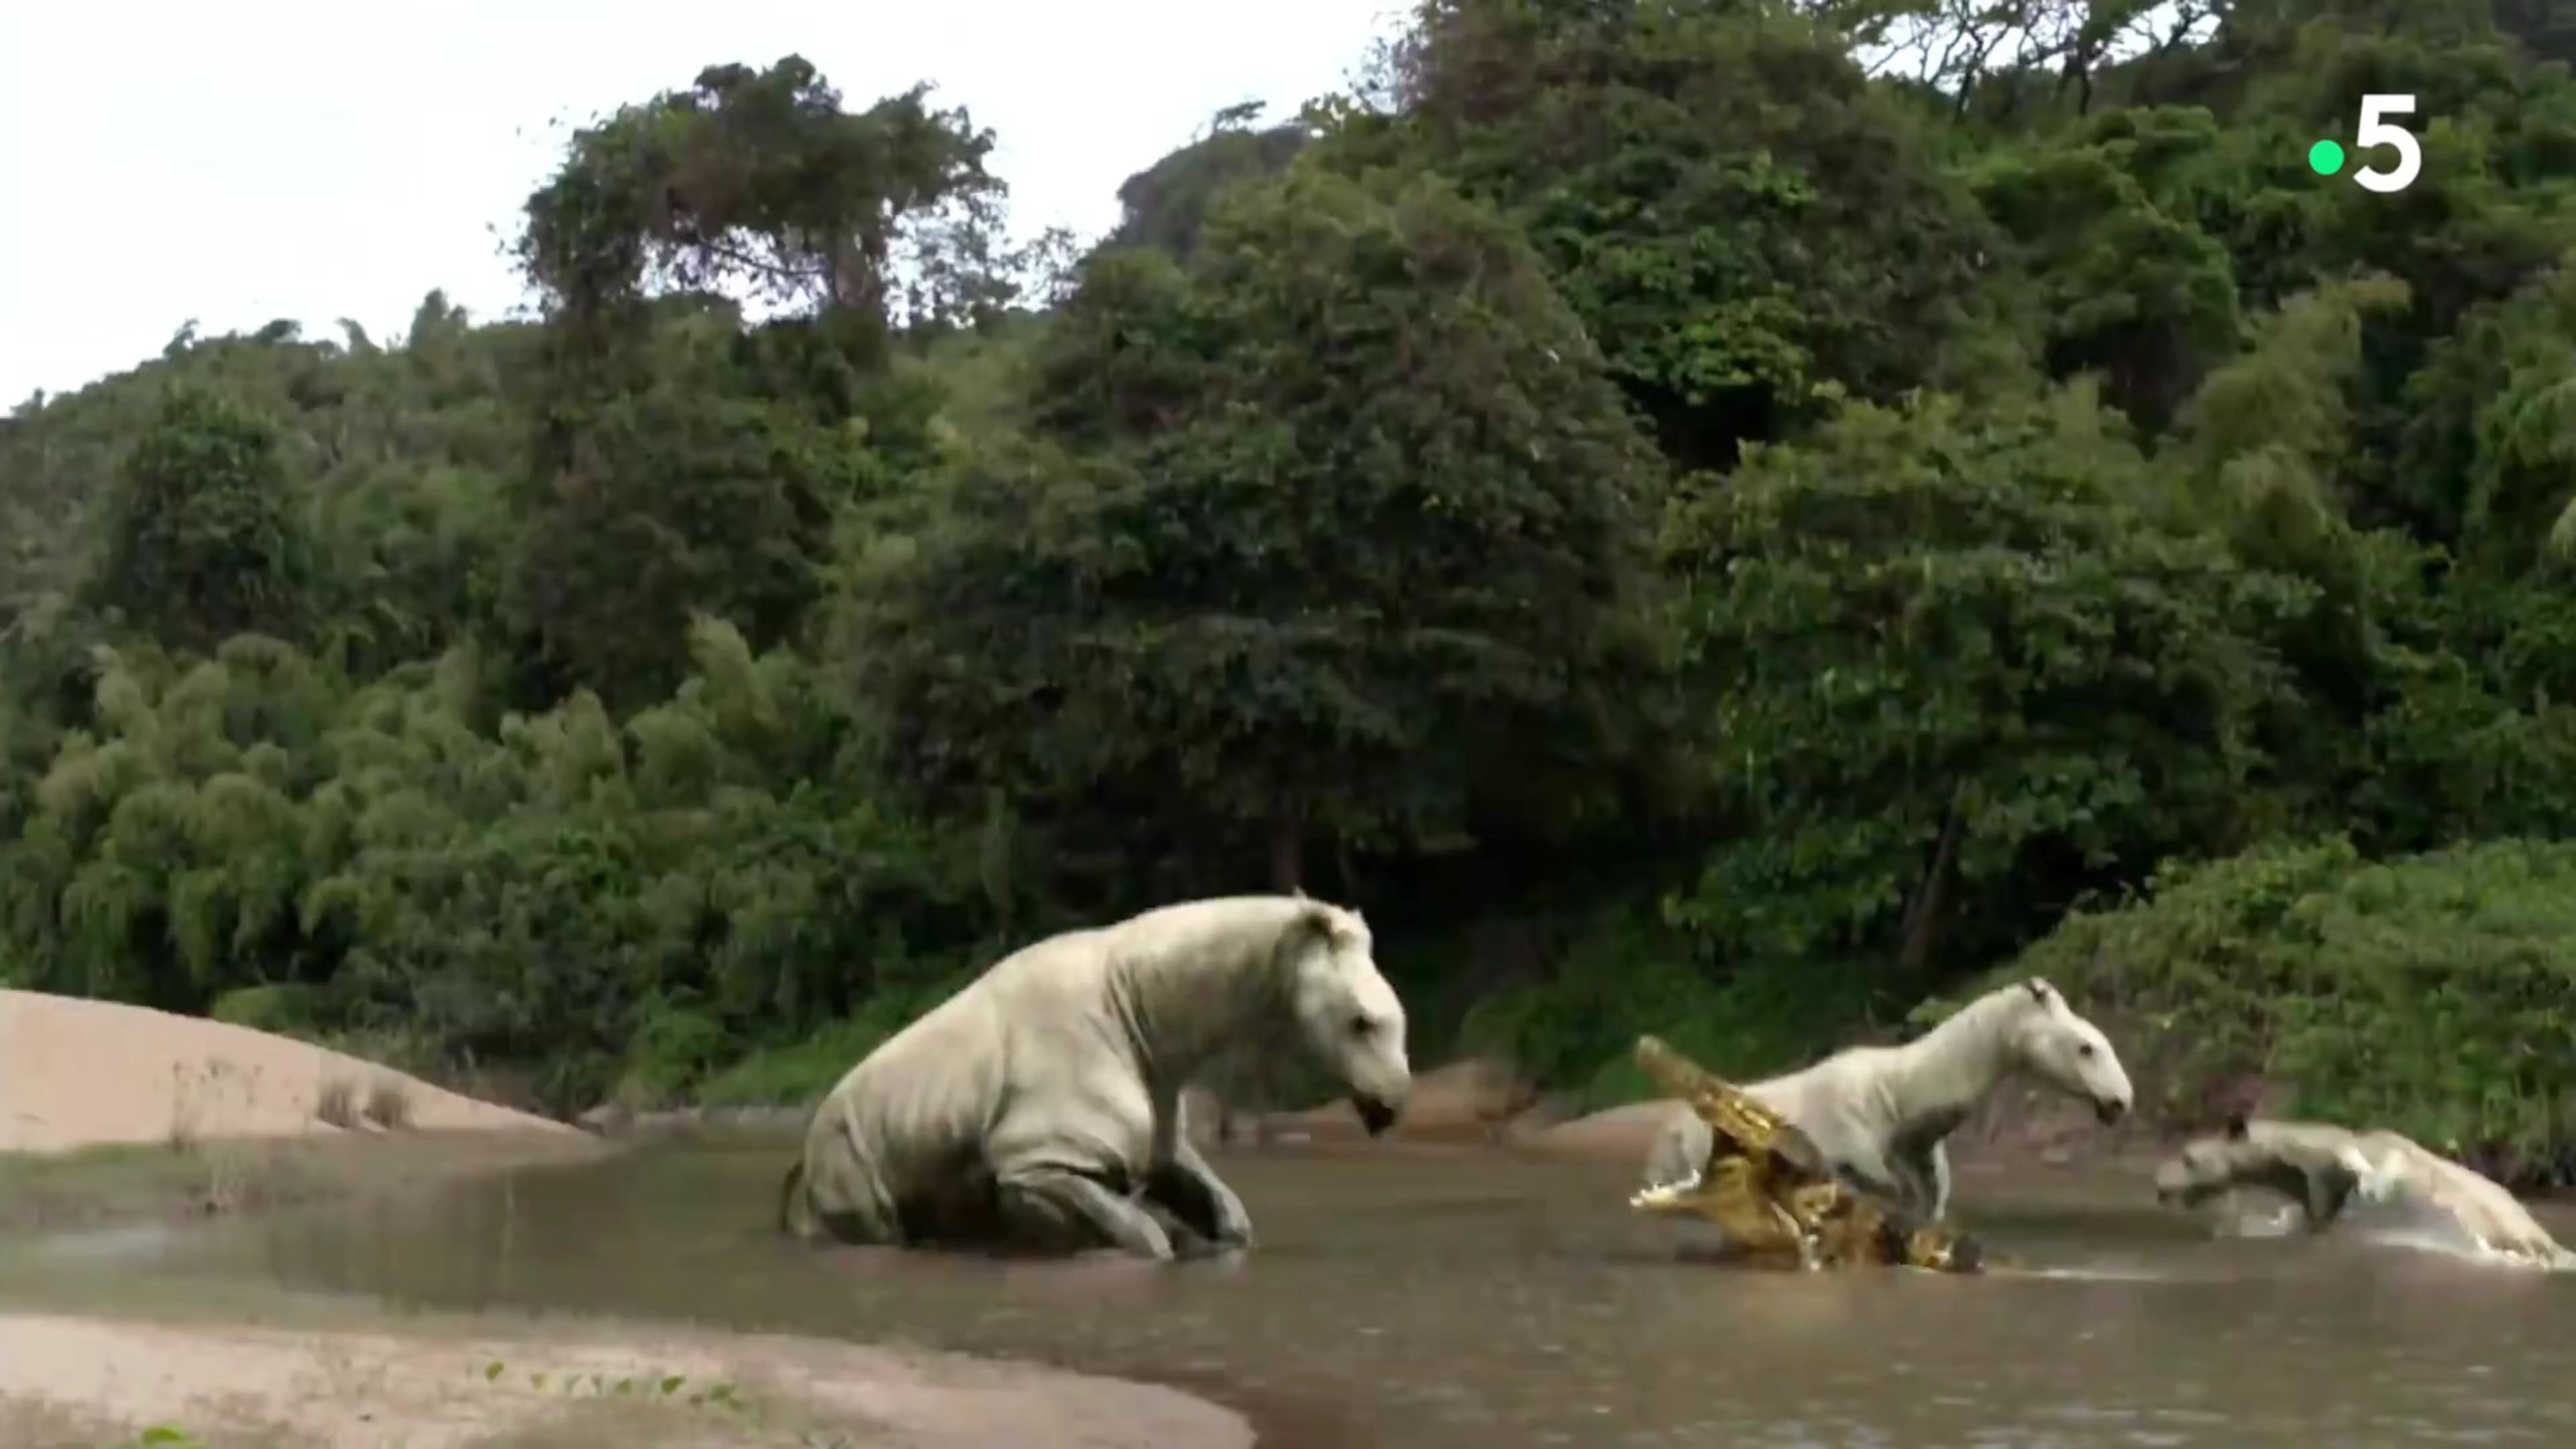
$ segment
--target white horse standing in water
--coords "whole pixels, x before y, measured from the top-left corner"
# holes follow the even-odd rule
[[[2090,1103],[2104,1124],[2118,1120],[2133,1104],[2132,1084],[2105,1034],[2073,1010],[2051,982],[2035,977],[1988,992],[1912,1042],[1896,1047],[1851,1047],[1803,1070],[1747,1085],[1745,1090],[1805,1131],[1844,1178],[1937,1221],[1947,1210],[1952,1179],[1944,1142],[1988,1096],[2009,1079],[2031,1080]],[[1703,1170],[1712,1148],[1709,1125],[1686,1108],[1677,1110],[1651,1147],[1644,1177],[1647,1188],[1692,1180]]]

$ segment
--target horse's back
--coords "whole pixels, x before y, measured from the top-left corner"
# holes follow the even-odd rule
[[[2517,1195],[2497,1181],[2464,1165],[2403,1138],[2428,1176],[2435,1197],[2472,1224],[2483,1237],[2521,1242],[2556,1242]]]
[[[1875,1054],[1885,1049],[1864,1046],[1847,1048],[1802,1069],[1753,1083],[1746,1091],[1801,1127],[1827,1155],[1872,1166],[1883,1153],[1888,1129],[1873,1097],[1884,1068]]]
[[[829,1214],[833,1202],[844,1200],[883,1216],[928,1186],[935,1190],[957,1161],[977,1158],[1002,1094],[1003,1040],[994,1023],[988,972],[886,1039],[845,1072],[808,1121],[801,1149],[802,1194],[815,1200],[814,1211]]]

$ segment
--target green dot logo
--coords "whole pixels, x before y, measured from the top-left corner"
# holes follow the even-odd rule
[[[2308,161],[2313,171],[2320,176],[2334,176],[2342,169],[2345,159],[2344,148],[2335,141],[2328,139],[2315,142],[2308,152]]]

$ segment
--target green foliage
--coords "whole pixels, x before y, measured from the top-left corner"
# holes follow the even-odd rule
[[[635,707],[670,688],[683,663],[673,648],[689,608],[722,612],[764,647],[785,638],[817,596],[838,509],[866,492],[875,472],[861,397],[898,321],[929,329],[989,316],[1011,298],[1008,260],[991,255],[1001,186],[982,165],[994,142],[960,111],[932,112],[920,87],[854,115],[807,61],[792,55],[763,72],[736,65],[707,67],[689,90],[666,93],[576,133],[559,172],[529,199],[517,253],[552,322],[533,394],[537,438],[519,493],[529,526],[514,555],[505,618],[534,648],[548,695],[587,686],[616,708]],[[784,323],[747,337],[732,289],[795,310]]]
[[[1898,932],[1953,924],[1980,955],[2027,929],[2033,898],[2064,900],[2106,867],[2244,837],[2254,817],[2260,718],[2297,702],[2265,639],[2310,602],[2298,583],[2241,566],[2217,537],[2160,527],[2139,506],[2154,495],[2148,463],[2082,389],[1978,413],[1931,401],[1900,412],[1856,406],[1801,445],[1757,449],[1733,478],[1676,511],[1671,550],[1690,583],[1686,630],[1693,694],[1726,702],[1709,718],[1706,756],[1734,838],[1715,852],[1700,883],[1673,903],[1677,918],[1725,956],[1819,958],[1898,947]]]
[[[274,982],[226,990],[212,999],[205,1014],[213,1020],[283,1035],[302,1035],[314,1030],[314,1003],[309,983]]]
[[[2288,1081],[2311,1109],[2472,1145],[2527,1177],[2576,1162],[2544,1043],[2564,1033],[2551,900],[2576,831],[2576,95],[2560,30],[2525,3],[2227,4],[2178,31],[2170,8],[1424,0],[1365,86],[1265,128],[1247,103],[1128,178],[1116,233],[1069,265],[1059,235],[1006,246],[993,137],[918,89],[853,108],[805,61],[719,66],[573,132],[516,237],[539,318],[483,325],[431,291],[403,336],[176,333],[132,372],[0,418],[0,981],[125,998],[315,1037],[544,1103],[805,1100],[1009,943],[1176,897],[1299,882],[1369,909],[1423,1043],[1503,1051],[1595,1102],[1643,1090],[1623,1062],[1642,1030],[1740,1074],[1790,1065],[2019,955],[2127,1012],[2175,1121],[2253,1071]],[[2310,174],[2303,153],[2387,91],[2417,94],[2422,174],[2393,196]],[[1247,1059],[1217,1073],[1235,1093],[1277,1101],[1324,1086]],[[1919,41],[1922,74],[1872,76],[1852,50]],[[1496,919],[1547,924],[1500,963],[1477,944]],[[2146,907],[2068,912],[2154,883]]]
[[[820,593],[838,507],[864,494],[876,467],[862,425],[830,425],[796,400],[757,396],[744,387],[730,308],[714,308],[699,316],[672,313],[628,362],[623,390],[576,411],[563,409],[573,441],[528,514],[510,560],[502,607],[558,681],[601,681],[603,698],[619,708],[633,708],[673,688],[687,660],[676,648],[691,608],[720,612],[765,646],[786,637]]]
[[[750,1042],[788,1038],[852,1011],[877,983],[904,983],[956,892],[913,828],[806,785],[781,798],[759,785],[827,765],[838,724],[787,656],[753,657],[736,631],[707,619],[692,634],[700,670],[667,702],[616,726],[588,694],[481,735],[476,661],[459,652],[348,692],[287,647],[243,637],[175,680],[107,659],[97,687],[98,734],[75,730],[36,791],[37,808],[7,856],[7,907],[26,985],[202,1009],[265,1027],[400,1032],[435,1063],[541,1062],[540,1100],[574,1106],[608,1086],[631,1050],[665,1089]]]
[[[1392,162],[1448,174],[1522,227],[1609,363],[1683,466],[1723,466],[1739,440],[1780,438],[1843,393],[1886,399],[1922,383],[1977,383],[2014,360],[1989,346],[1995,300],[1982,259],[2003,245],[1895,93],[1869,83],[1836,34],[1767,6],[1570,6],[1543,0],[1430,0],[1383,82],[1402,109],[1334,139],[1355,163]]]
[[[1582,332],[1521,242],[1493,216],[1427,179],[1381,189],[1305,168],[1228,196],[1185,269],[1152,252],[1100,255],[1042,344],[1034,366],[1041,436],[969,448],[937,479],[944,520],[856,592],[847,643],[865,689],[896,715],[902,771],[969,805],[1001,789],[1025,812],[1063,819],[1089,801],[1116,800],[1126,839],[1233,840],[1269,843],[1290,884],[1297,842],[1312,834],[1390,850],[1449,846],[1479,813],[1538,807],[1523,786],[1549,787],[1603,748],[1591,718],[1619,677],[1618,650],[1660,475]]]
[[[1127,178],[1117,191],[1123,219],[1107,240],[1109,245],[1154,247],[1183,260],[1195,250],[1212,201],[1231,183],[1277,173],[1302,152],[1312,139],[1306,128],[1295,123],[1254,130],[1250,124],[1262,108],[1257,102],[1220,110],[1205,136]]]
[[[707,1077],[695,1090],[695,1099],[709,1106],[793,1105],[817,1102],[848,1069],[886,1039],[970,980],[972,972],[953,970],[889,984],[879,989],[855,1014],[797,1040],[759,1050]]]
[[[2576,958],[2576,845],[2505,839],[2375,863],[2335,840],[2270,846],[2227,861],[2173,868],[2156,878],[2150,903],[2074,915],[2009,969],[2047,973],[2101,1016],[2115,1012],[2141,1103],[2177,1125],[2203,1122],[2224,1103],[2211,1097],[2262,1079],[2294,1089],[2290,1112],[2336,1121],[2391,1126],[2443,1152],[2465,1154],[2510,1178],[2527,1179],[2567,1162],[2576,1107],[2576,1067],[2547,1044],[2566,1039],[2576,988],[2567,964]]]
[[[2012,237],[2035,286],[2030,291],[2041,355],[2053,375],[2100,372],[2111,400],[2147,427],[2161,428],[2204,370],[2238,344],[2238,294],[2228,254],[2200,225],[2191,208],[2203,193],[2196,177],[2220,146],[2217,123],[2207,110],[2139,109],[2099,117],[2056,142],[1999,151],[1982,159],[1972,181],[1982,205]]]
[[[981,210],[1002,188],[983,168],[994,138],[973,128],[964,111],[933,112],[921,86],[854,115],[810,63],[792,55],[763,71],[740,65],[709,66],[687,90],[667,92],[574,134],[563,169],[530,199],[519,253],[531,277],[578,315],[621,306],[650,284],[699,293],[742,282],[767,298],[854,309],[883,319],[898,307],[897,250],[943,222],[990,226]],[[988,303],[989,295],[933,292],[913,299],[921,316],[947,316],[957,305]],[[927,282],[963,280],[934,274]]]
[[[155,638],[199,648],[235,634],[258,631],[292,637],[297,633],[310,555],[278,455],[277,432],[271,424],[219,395],[191,388],[174,390],[128,454],[95,587],[97,599]]]
[[[1570,1086],[1577,1106],[1588,1110],[1649,1096],[1653,1088],[1634,1066],[1632,1047],[1639,1034],[1657,1033],[1697,1059],[1723,1060],[1737,1076],[1750,1078],[1795,1068],[1822,1046],[1847,1044],[1854,1025],[1883,1006],[1878,984],[1866,970],[1821,968],[1811,959],[1780,958],[1752,963],[1719,978],[1705,969],[1690,937],[1634,903],[1618,902],[1600,908],[1572,935],[1552,976],[1487,995],[1468,1012],[1458,1035],[1462,1051],[1502,1054],[1543,1080]]]

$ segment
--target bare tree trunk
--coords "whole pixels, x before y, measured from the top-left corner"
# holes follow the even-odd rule
[[[1303,887],[1304,831],[1299,822],[1287,817],[1274,818],[1270,832],[1270,874],[1272,889],[1283,894],[1293,892]]]
[[[1964,826],[1963,814],[1955,802],[1948,808],[1934,855],[1909,904],[1904,923],[1899,965],[1906,977],[1921,978],[1930,967],[1941,914]]]

